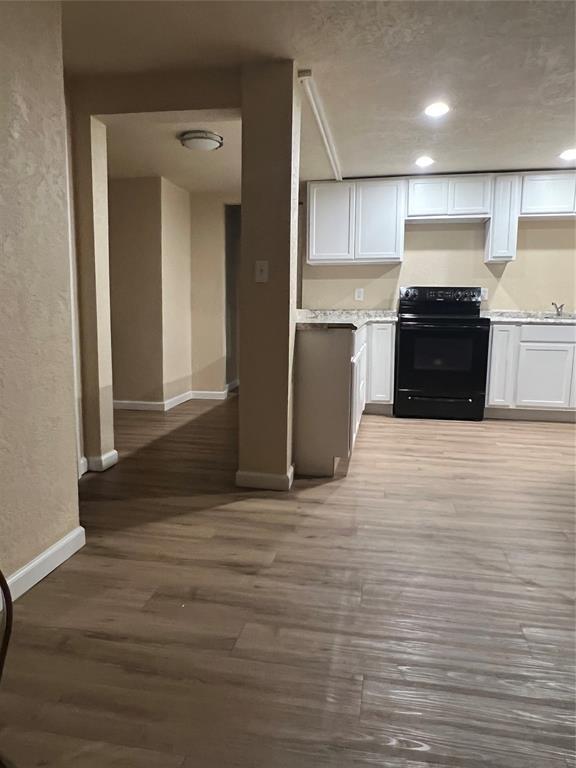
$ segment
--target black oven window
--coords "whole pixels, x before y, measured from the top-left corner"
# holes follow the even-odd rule
[[[426,337],[415,338],[414,355],[414,366],[415,370],[436,371],[452,371],[467,372],[472,369],[473,361],[473,340],[464,338],[460,339],[455,338]]]

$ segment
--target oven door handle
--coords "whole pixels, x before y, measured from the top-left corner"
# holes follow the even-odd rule
[[[402,321],[398,324],[400,329],[415,330],[423,329],[446,330],[454,331],[455,330],[461,331],[474,330],[483,330],[488,331],[490,326],[486,325],[477,324],[473,325],[463,325],[441,324],[423,323],[411,321]]]

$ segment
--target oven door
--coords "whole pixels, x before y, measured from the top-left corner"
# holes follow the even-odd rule
[[[397,342],[396,369],[396,389],[416,396],[438,398],[468,398],[472,395],[485,395],[489,336],[489,321],[480,318],[450,319],[400,319]]]

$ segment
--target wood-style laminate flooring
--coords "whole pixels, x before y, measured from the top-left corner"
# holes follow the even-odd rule
[[[81,520],[87,531],[88,546],[16,603],[14,641],[0,695],[0,751],[18,768],[500,768],[563,768],[574,765],[574,601],[574,429],[571,425],[493,421],[478,423],[401,420],[365,415],[348,475],[329,482],[298,480],[290,494],[235,489],[237,402],[191,402],[166,413],[116,412],[116,431],[121,463],[106,473],[88,475],[80,482]]]

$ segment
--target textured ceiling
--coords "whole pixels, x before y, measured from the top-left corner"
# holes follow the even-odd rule
[[[293,57],[301,67],[311,67],[332,128],[344,176],[415,173],[414,158],[427,153],[436,159],[433,172],[564,167],[558,152],[576,145],[574,111],[574,4],[554,1],[440,2],[405,2],[64,2],[64,48],[67,71],[81,72],[137,71],[189,67],[236,66],[244,62],[273,57]],[[304,116],[302,147],[302,178],[329,177],[329,171],[318,136],[307,111]],[[422,116],[423,107],[439,98],[450,102],[453,111],[436,123]]]

